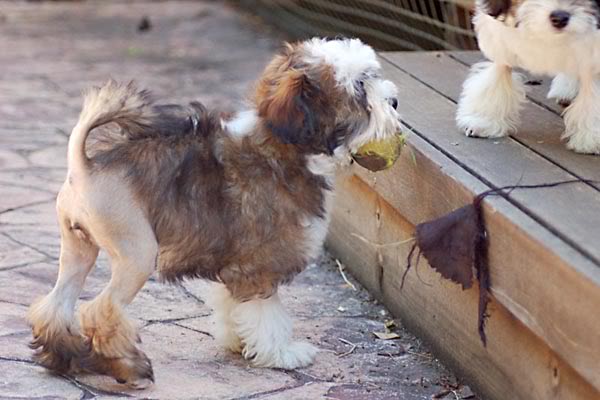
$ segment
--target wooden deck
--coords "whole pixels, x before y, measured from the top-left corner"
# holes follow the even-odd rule
[[[600,184],[582,182],[554,188],[513,191],[509,197],[490,197],[485,201],[484,214],[487,226],[493,298],[487,327],[488,345],[483,348],[477,333],[478,288],[462,291],[459,286],[444,280],[423,261],[408,274],[403,291],[399,287],[410,245],[373,245],[395,243],[412,237],[417,224],[439,217],[472,201],[475,195],[491,188],[517,184],[540,184],[575,179],[600,180],[600,157],[579,155],[567,150],[560,138],[563,128],[560,108],[545,98],[550,79],[529,86],[529,100],[523,109],[521,129],[513,136],[498,140],[470,139],[461,134],[455,126],[456,104],[470,64],[483,59],[478,52],[455,52],[451,53],[382,53],[381,58],[387,76],[400,87],[400,109],[405,125],[413,131],[402,157],[391,171],[375,174],[356,168],[353,175],[340,179],[337,205],[328,242],[329,247],[362,282],[411,327],[433,345],[439,355],[459,371],[489,399],[600,399]]]

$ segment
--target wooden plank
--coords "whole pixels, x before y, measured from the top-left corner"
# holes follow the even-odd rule
[[[477,140],[460,135],[455,127],[456,104],[388,62],[384,62],[385,74],[399,86],[402,101],[399,109],[406,123],[457,163],[479,178],[495,187],[500,187],[519,183],[526,184],[540,184],[575,179],[575,176],[511,139],[495,141],[491,140]],[[534,218],[595,263],[600,265],[600,247],[597,239],[600,235],[600,193],[595,188],[582,183],[560,188],[528,190],[516,190],[511,195],[511,201]],[[441,70],[437,73],[452,77],[453,72]],[[545,120],[538,120],[538,125],[545,126]],[[594,158],[595,162],[600,163],[600,158]]]
[[[485,214],[490,241],[490,263],[494,297],[580,374],[598,388],[600,349],[600,321],[595,317],[600,303],[600,270],[504,199],[493,198],[486,202]],[[386,305],[398,310],[403,318],[427,319],[444,313],[446,302],[428,301],[427,311],[397,304],[405,297],[398,289],[398,275],[402,273],[406,256],[406,246],[386,247],[374,252],[353,234],[359,234],[376,243],[388,243],[401,241],[412,235],[414,224],[440,216],[471,201],[474,195],[486,189],[484,185],[418,137],[413,135],[409,140],[409,145],[416,158],[416,166],[407,150],[392,171],[378,174],[365,173],[362,169],[355,169],[364,184],[358,188],[340,187],[329,243],[330,247],[337,248],[354,272],[371,289],[386,296]],[[392,207],[401,218],[395,218],[394,223],[402,232],[393,232],[382,236],[380,232],[386,224],[387,219],[379,206],[369,212],[370,219],[359,218],[356,214],[368,209],[373,198]],[[434,339],[460,353],[465,349],[447,339]],[[466,330],[477,340],[476,320],[472,319]],[[477,315],[476,306],[468,307],[457,302],[471,318]],[[344,207],[342,203],[351,202],[358,196],[355,207]],[[488,328],[488,337],[497,334],[491,324]],[[341,220],[355,225],[338,228]],[[420,266],[422,276],[429,268]],[[503,364],[502,368],[512,369],[511,364]],[[424,300],[419,296],[414,300],[419,304]],[[580,267],[573,267],[567,262],[573,262]],[[517,334],[510,341],[519,341]],[[454,293],[445,295],[452,300]],[[528,397],[533,398],[555,398],[551,397]],[[398,251],[391,255],[387,251]]]
[[[414,271],[408,275],[404,288],[400,292],[399,285],[408,249],[406,246],[389,246],[378,249],[352,236],[355,231],[376,243],[393,242],[411,237],[414,228],[412,224],[397,213],[395,209],[359,178],[355,176],[338,181],[339,194],[328,242],[329,247],[362,282],[397,315],[401,315],[402,323],[416,332],[430,344],[436,354],[457,371],[485,398],[493,400],[520,399],[597,399],[600,393],[508,312],[504,307],[495,301],[490,304],[491,317],[488,322],[488,345],[486,349],[480,343],[476,328],[477,320],[477,289],[462,291],[458,286],[443,280],[423,261],[419,267],[419,279]]]
[[[597,315],[600,302],[600,269],[589,259],[523,212],[502,199],[490,198],[487,202],[495,207],[486,218],[491,241],[490,260],[494,294],[505,307],[585,377],[600,389],[600,374],[598,363],[600,356],[600,334],[600,319],[591,317]],[[489,188],[476,179],[461,165],[449,163],[447,157],[440,152],[421,155],[423,144],[417,150],[413,147],[416,157],[415,165],[407,150],[392,171],[372,175],[358,168],[356,173],[413,225],[436,218],[470,202],[475,194]],[[396,75],[385,72],[399,85],[401,90],[400,107],[406,120],[420,130],[438,130],[452,118],[454,105],[404,74]],[[410,135],[409,144],[427,143],[417,135]],[[436,110],[435,114],[420,115],[420,109]],[[491,148],[493,143],[468,140]],[[432,162],[437,157],[447,161]],[[465,189],[465,182],[471,182]]]
[[[563,107],[559,106],[554,100],[546,98],[549,90],[552,79],[551,77],[542,77],[533,75],[525,71],[519,69],[519,72],[523,73],[528,81],[541,81],[541,85],[528,85],[528,98],[537,104],[541,105],[551,111],[558,115],[561,115],[563,111]],[[447,53],[448,56],[460,62],[469,67],[476,63],[487,60],[482,53],[475,51],[457,51],[455,52]]]
[[[562,119],[558,114],[551,112],[546,108],[527,101],[524,106],[521,115],[521,124],[517,133],[510,137],[519,142],[578,177],[600,180],[600,157],[591,155],[581,155],[568,150],[560,138],[564,129],[564,124]],[[414,53],[385,53],[381,55],[396,66],[424,83],[433,87],[440,93],[456,103],[462,90],[462,84],[466,78],[469,71],[467,67],[450,57],[456,54],[474,58],[473,63],[478,62],[474,59],[481,56],[479,52],[437,53]],[[542,91],[539,87],[533,86],[530,91]],[[463,134],[455,127],[454,134]],[[600,189],[600,183],[594,186]]]

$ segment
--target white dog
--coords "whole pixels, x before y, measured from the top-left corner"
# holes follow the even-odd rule
[[[525,90],[522,77],[512,71],[513,67],[523,68],[535,74],[555,76],[548,97],[556,99],[558,103],[566,106],[565,115],[566,130],[563,136],[567,141],[567,147],[579,153],[600,154],[600,84],[598,78],[600,71],[600,0],[478,0],[474,24],[481,50],[491,62],[482,62],[473,66],[471,74],[464,84],[456,118],[459,128],[464,130],[467,136],[484,137],[501,137],[516,129],[519,119],[519,110],[525,98]]]

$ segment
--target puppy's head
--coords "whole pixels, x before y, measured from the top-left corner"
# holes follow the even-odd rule
[[[481,10],[496,18],[513,18],[515,24],[534,34],[552,37],[557,35],[578,34],[590,34],[600,28],[600,0],[479,0],[478,4]]]
[[[362,144],[375,139],[383,139],[398,132],[400,128],[399,116],[396,111],[397,103],[397,90],[394,84],[381,78],[381,67],[372,48],[355,39],[312,39],[304,42],[288,46],[268,65],[257,88],[255,99],[258,116],[267,130],[284,143],[295,145],[308,154],[323,154],[332,155],[355,150]]]

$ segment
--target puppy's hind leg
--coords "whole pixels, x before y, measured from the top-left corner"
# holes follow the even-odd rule
[[[92,347],[90,356],[81,363],[81,368],[94,372],[114,377],[120,383],[125,383],[134,388],[141,389],[150,385],[154,380],[153,372],[150,360],[136,344],[140,342],[136,327],[126,316],[124,309],[131,302],[155,269],[158,247],[154,234],[150,226],[138,210],[131,210],[127,219],[105,221],[105,229],[100,228],[103,240],[102,247],[105,247],[110,257],[112,274],[109,284],[96,298],[80,307],[80,323],[84,333],[89,339]]]
[[[558,74],[552,81],[551,87],[547,97],[550,99],[554,99],[561,107],[568,107],[577,96],[579,89],[579,83],[578,79],[572,77],[564,74]]]
[[[473,65],[470,74],[463,86],[463,91],[459,101],[456,119],[458,127],[464,131],[467,136],[478,137],[501,137],[516,129],[519,121],[519,112],[526,95],[522,76],[513,72],[511,67],[491,62],[484,62]]]
[[[273,368],[292,369],[304,367],[311,364],[317,352],[316,348],[307,342],[297,342],[292,340],[292,323],[291,319],[283,307],[276,292],[271,297],[264,299],[255,299],[235,304],[231,313],[237,335],[241,338],[243,346],[242,355],[256,366]]]
[[[52,291],[45,297],[31,306],[28,313],[28,320],[31,325],[34,339],[31,343],[30,347],[37,350],[34,357],[42,365],[59,373],[66,373],[71,369],[73,361],[89,355],[89,347],[80,331],[79,325],[74,317],[75,304],[83,287],[85,279],[92,268],[98,255],[98,248],[78,225],[75,221],[69,218],[65,211],[69,206],[65,204],[65,189],[59,195],[57,205],[61,234],[60,268],[57,281]]]

